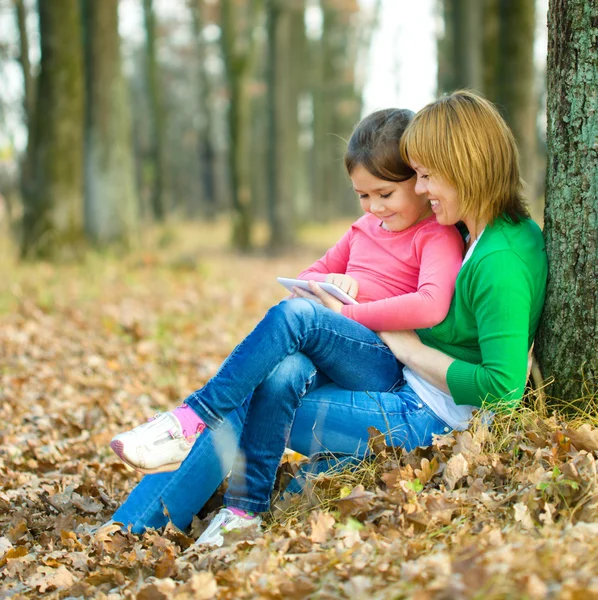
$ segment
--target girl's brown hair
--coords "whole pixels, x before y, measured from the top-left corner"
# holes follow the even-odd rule
[[[431,175],[438,174],[457,190],[463,216],[470,216],[492,223],[495,218],[502,215],[515,223],[530,216],[523,197],[519,166],[519,155],[513,134],[494,106],[488,101],[473,92],[462,90],[440,98],[429,104],[417,113],[401,139],[401,155],[405,161],[422,165],[429,170]]]
[[[402,157],[399,143],[404,132],[414,115],[412,111],[405,109],[384,109],[372,113],[359,122],[352,133],[344,159],[346,170],[350,176],[357,166],[361,165],[372,175],[380,179],[396,182],[405,181],[414,176],[415,172]]]

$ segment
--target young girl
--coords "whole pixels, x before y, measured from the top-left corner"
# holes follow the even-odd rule
[[[439,226],[426,197],[416,194],[414,171],[400,158],[399,141],[413,115],[410,111],[391,109],[376,112],[359,123],[350,140],[344,162],[365,213],[324,257],[299,276],[308,280],[317,300],[297,288],[298,298],[288,299],[273,307],[242,343],[237,346],[212,379],[186,399],[183,405],[113,439],[110,445],[122,460],[140,472],[153,473],[177,470],[197,440],[223,426],[229,414],[250,402],[244,418],[248,420],[260,412],[260,395],[274,375],[279,382],[285,369],[292,368],[287,393],[294,395],[296,406],[307,391],[330,381],[349,389],[388,392],[402,382],[402,367],[374,331],[433,327],[444,319],[449,309],[456,276],[462,262],[463,242],[456,228]],[[247,511],[267,511],[275,472],[290,430],[288,414],[279,419],[272,409],[257,422],[243,424],[242,438],[249,429],[276,430],[280,421],[280,439],[251,460],[245,451],[245,472],[232,471],[224,521],[247,524],[257,522]],[[344,305],[318,288],[316,281],[332,281],[359,301],[358,305]],[[306,370],[302,385],[298,388],[296,374]],[[261,490],[254,494],[259,500],[249,498],[252,488]],[[222,528],[222,518],[213,527]]]

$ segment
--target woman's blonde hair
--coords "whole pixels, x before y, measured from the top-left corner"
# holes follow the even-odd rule
[[[530,216],[523,197],[520,175],[518,150],[512,133],[494,106],[488,101],[473,92],[462,90],[440,98],[421,109],[410,123],[401,139],[401,154],[406,161],[424,166],[433,175],[437,173],[457,190],[462,215],[485,220],[492,223],[495,218],[502,215],[515,223]]]

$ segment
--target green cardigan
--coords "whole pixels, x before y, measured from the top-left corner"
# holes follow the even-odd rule
[[[522,396],[526,380],[527,358],[539,321],[544,303],[547,272],[547,258],[541,229],[530,219],[514,225],[502,217],[486,227],[473,252],[458,274],[454,296],[447,316],[443,322],[433,328],[416,330],[423,343],[456,359],[448,368],[447,383],[455,404],[480,406],[484,403],[501,403],[509,407],[517,406]]]

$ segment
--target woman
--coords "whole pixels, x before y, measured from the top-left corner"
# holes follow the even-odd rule
[[[390,441],[407,449],[431,443],[432,434],[466,428],[474,409],[483,405],[515,407],[521,399],[526,377],[527,357],[543,307],[547,266],[541,231],[529,218],[521,196],[517,151],[512,134],[492,104],[469,92],[457,92],[425,107],[407,128],[401,143],[402,153],[417,173],[416,193],[427,195],[438,222],[446,226],[462,222],[468,231],[467,252],[457,279],[455,294],[446,320],[430,329],[379,334],[398,361],[406,366],[400,379],[390,391],[353,392],[332,383],[301,353],[290,355],[253,395],[227,419],[225,427],[201,436],[178,471],[144,478],[113,518],[137,530],[165,525],[164,505],[175,524],[184,528],[230,469],[238,446],[245,458],[245,470],[236,463],[230,484],[233,490],[252,488],[265,463],[271,463],[284,439],[278,432],[291,430],[287,446],[307,456],[322,451],[361,457],[367,452],[367,429],[370,425],[387,432]],[[220,544],[227,528],[260,524],[257,519],[240,520],[223,510],[199,541]],[[336,307],[335,300],[316,286],[312,289],[324,306]],[[268,506],[262,501],[255,510]]]

